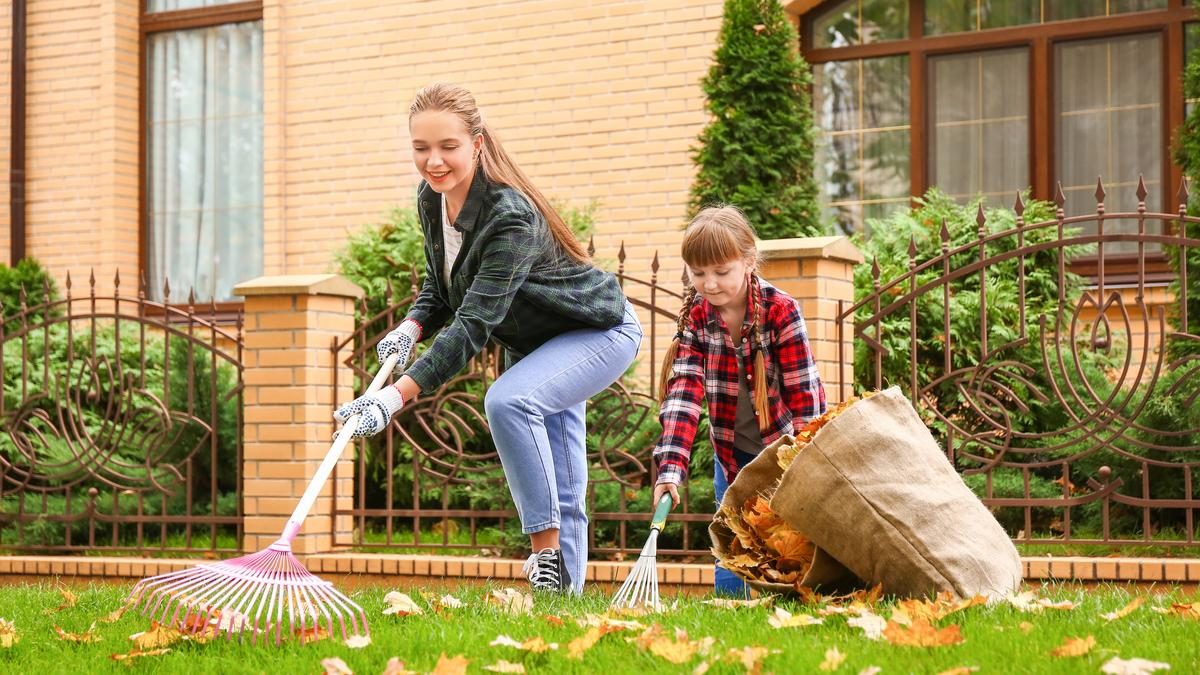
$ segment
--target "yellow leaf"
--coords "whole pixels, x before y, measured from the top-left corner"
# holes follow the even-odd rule
[[[152,620],[149,630],[133,634],[129,638],[134,644],[137,649],[149,650],[167,647],[182,639],[183,635],[180,631],[172,627],[160,624]]]
[[[556,650],[559,646],[555,643],[546,643],[544,639],[539,636],[527,640],[523,642],[519,642],[505,635],[499,635],[488,646],[504,646],[534,653],[543,653],[550,650]]]
[[[10,648],[19,641],[19,637],[16,632],[15,625],[12,621],[0,618],[0,648]]]
[[[532,612],[533,604],[533,599],[531,595],[522,593],[512,588],[505,588],[491,591],[485,598],[487,602],[496,606],[510,614],[517,615],[527,615]]]
[[[136,605],[136,599],[129,599],[120,607],[99,620],[102,623],[110,624],[120,620],[127,611]]]
[[[884,630],[888,623],[884,618],[864,610],[857,616],[847,618],[847,624],[852,627],[860,628],[868,639],[874,640],[878,640],[882,639]]]
[[[347,647],[357,649],[364,648],[372,643],[369,636],[363,635],[351,635],[343,642]]]
[[[768,616],[768,624],[777,629],[793,627],[802,627],[814,625],[819,625],[824,623],[823,619],[814,617],[806,614],[798,614],[794,615],[780,607],[776,607],[772,616]]]
[[[1142,605],[1145,598],[1140,596],[1135,598],[1122,608],[1116,611],[1105,613],[1101,615],[1106,621],[1111,621],[1125,617],[1134,611]]]
[[[342,659],[335,657],[321,659],[320,664],[324,669],[325,675],[353,675],[353,671],[349,667]]]
[[[591,627],[581,636],[573,640],[567,646],[568,658],[577,659],[582,659],[585,652],[592,647],[607,633],[619,631],[625,629],[611,624],[603,624],[603,625]]]
[[[86,632],[80,633],[68,633],[55,624],[54,628],[60,639],[65,641],[83,643],[99,642],[102,638],[94,633],[95,627],[94,621]]]
[[[980,668],[972,666],[968,667],[964,666],[942,671],[936,675],[967,675],[970,673],[978,671]]]
[[[835,647],[826,650],[824,660],[819,666],[820,670],[827,671],[833,671],[837,670],[847,657]]]
[[[525,665],[518,663],[512,663],[504,660],[500,660],[493,664],[483,667],[483,670],[501,673],[526,673]]]
[[[1008,595],[1005,599],[1009,604],[1018,609],[1025,612],[1037,612],[1041,611],[1041,607],[1037,605],[1036,593],[1032,591],[1025,591],[1017,595]]]
[[[756,607],[760,606],[767,607],[771,607],[778,596],[774,595],[765,595],[765,596],[753,599],[742,600],[729,598],[718,598],[701,601],[705,604],[724,609],[732,609]]]
[[[465,605],[462,601],[451,595],[448,594],[436,599],[433,603],[436,609],[457,609],[461,608]]]
[[[76,606],[78,599],[76,595],[66,588],[60,586],[58,590],[64,600],[56,607],[43,609],[43,615],[50,615],[72,607]]]
[[[1037,601],[1038,605],[1043,608],[1068,611],[1076,608],[1077,604],[1071,601],[1066,600],[1060,601],[1053,601],[1049,599],[1043,598]]]
[[[915,619],[910,627],[905,627],[889,621],[883,632],[884,638],[893,645],[921,647],[930,647],[947,646],[963,642],[959,625],[951,625],[940,629],[923,619]]]
[[[547,614],[542,616],[543,620],[552,625],[561,627],[565,624],[562,618],[554,615]]]
[[[404,663],[400,661],[398,657],[391,657],[387,662],[382,675],[418,675],[416,671],[409,670],[405,667]]]
[[[1093,635],[1089,635],[1084,638],[1067,637],[1062,645],[1052,650],[1051,655],[1055,657],[1075,657],[1085,655],[1096,646],[1096,641]]]
[[[730,662],[740,662],[745,669],[748,675],[757,675],[761,673],[762,661],[769,655],[773,653],[778,653],[778,650],[771,650],[765,647],[751,646],[747,646],[739,649],[730,649],[725,656],[725,661]]]
[[[402,616],[423,614],[423,610],[411,597],[404,593],[393,591],[386,594],[383,599],[388,606],[381,612],[385,615],[393,615]]]
[[[146,650],[135,649],[127,653],[119,654],[112,654],[111,659],[115,661],[125,661],[148,656],[157,656],[165,654],[171,651],[169,648],[162,648],[158,649]]]
[[[465,656],[460,655],[453,657],[447,657],[443,652],[430,675],[465,675],[469,661]]]
[[[576,623],[581,627],[610,627],[623,630],[629,630],[642,631],[646,630],[646,626],[640,622],[634,621],[630,621],[614,618],[608,613],[598,615],[588,613],[582,618],[577,618]]]
[[[1200,602],[1193,602],[1191,603],[1173,603],[1169,609],[1161,613],[1167,613],[1174,614],[1186,619],[1200,620]]]
[[[1156,662],[1140,658],[1124,659],[1114,657],[1102,665],[1101,672],[1107,675],[1147,675],[1159,670],[1170,669],[1170,663]]]
[[[295,630],[295,635],[303,643],[313,642],[328,639],[330,635],[327,629],[319,624],[315,624],[307,626],[302,626]]]
[[[1019,624],[1019,627],[1022,632],[1027,634],[1033,630],[1034,626],[1031,622],[1024,621]]]

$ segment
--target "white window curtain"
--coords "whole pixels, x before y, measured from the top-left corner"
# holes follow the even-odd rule
[[[151,34],[148,39],[148,146],[149,206],[147,279],[153,296],[161,299],[164,282],[169,281],[172,301],[180,301],[193,290],[197,300],[231,300],[234,284],[262,274],[263,262],[262,30],[260,21]]]

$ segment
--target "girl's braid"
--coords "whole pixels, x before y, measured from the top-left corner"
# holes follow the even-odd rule
[[[669,344],[661,366],[659,394],[660,403],[665,399],[667,391],[667,385],[673,373],[674,361],[677,355],[679,345],[685,331],[688,327],[692,306],[697,296],[697,289],[690,285],[686,289],[682,305],[677,322],[677,332]]]

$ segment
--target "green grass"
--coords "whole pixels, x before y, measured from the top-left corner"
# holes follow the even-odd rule
[[[343,659],[355,673],[381,673],[390,657],[397,656],[412,670],[428,672],[442,653],[470,658],[469,673],[483,673],[482,667],[500,660],[523,662],[528,672],[689,673],[701,657],[679,667],[639,649],[620,633],[607,635],[579,661],[567,659],[565,645],[585,631],[569,618],[606,609],[609,595],[594,588],[581,598],[537,597],[532,615],[513,618],[481,600],[488,588],[475,585],[391,589],[371,586],[351,593],[369,612],[374,643],[356,651],[334,641],[266,647],[220,641],[202,645],[177,643],[167,655],[140,659],[128,666],[112,661],[109,655],[130,651],[129,635],[147,628],[148,620],[132,612],[114,624],[98,624],[99,644],[75,644],[59,641],[52,630],[55,623],[70,631],[83,631],[95,620],[120,606],[129,585],[78,586],[79,605],[49,616],[42,610],[58,606],[60,597],[52,582],[0,588],[0,616],[14,621],[21,639],[12,649],[0,649],[0,672],[31,673],[179,672],[184,673],[320,673],[320,660],[333,656]],[[1153,612],[1149,608],[1187,599],[1179,589],[1154,589],[1144,606],[1122,619],[1107,623],[1099,614],[1123,607],[1138,589],[1108,585],[1088,590],[1075,586],[1039,586],[1041,597],[1080,602],[1076,610],[1024,613],[1008,605],[971,608],[945,618],[942,625],[959,624],[966,642],[941,649],[902,647],[869,640],[840,617],[828,617],[824,625],[778,630],[767,625],[768,609],[723,610],[702,604],[702,598],[680,596],[678,610],[641,621],[686,629],[692,639],[715,636],[720,652],[745,646],[767,646],[780,651],[763,662],[763,672],[792,673],[815,672],[827,649],[835,647],[848,657],[837,672],[856,673],[870,666],[880,666],[883,673],[935,673],[959,666],[974,666],[984,673],[1095,673],[1110,657],[1141,658],[1171,663],[1173,673],[1200,671],[1200,622]],[[467,605],[442,615],[427,610],[423,616],[382,616],[382,597],[389,589],[407,592],[423,606],[422,592],[453,594]],[[502,633],[519,641],[538,636],[561,645],[558,651],[535,655],[488,644]],[[1054,658],[1048,654],[1066,638],[1094,635],[1098,646],[1082,658]],[[709,673],[744,673],[742,666],[718,661]],[[563,626],[555,626],[544,618],[547,613],[567,617]],[[813,611],[789,600],[780,605],[794,612]],[[888,616],[887,601],[876,612]],[[1027,633],[1021,629],[1022,621],[1033,625]]]

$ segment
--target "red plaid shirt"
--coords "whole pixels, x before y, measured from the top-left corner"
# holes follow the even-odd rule
[[[660,415],[663,432],[653,453],[659,471],[658,482],[681,483],[687,476],[693,442],[697,431],[702,399],[708,402],[712,446],[729,482],[733,480],[739,468],[734,459],[734,430],[739,389],[737,361],[731,337],[717,309],[704,299],[698,297],[690,313],[688,329],[683,331]],[[793,419],[807,421],[824,413],[827,405],[824,390],[809,347],[805,323],[798,301],[760,278],[762,302],[765,313],[762,329],[767,347],[764,356],[767,377],[771,424],[763,436],[764,444],[770,444],[783,435],[793,433]],[[738,346],[747,368],[750,388],[753,392],[753,369],[746,320],[742,332],[742,344]]]

